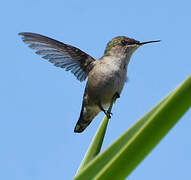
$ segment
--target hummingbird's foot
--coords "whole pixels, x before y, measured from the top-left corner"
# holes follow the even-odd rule
[[[104,113],[108,118],[109,120],[111,117],[111,115],[114,115],[112,113],[107,110],[107,111],[104,109],[102,110]]]
[[[102,107],[101,103],[97,106],[99,106],[100,110],[104,112],[104,113],[108,118],[109,120],[111,117],[112,113],[108,111],[107,111]]]
[[[111,114],[112,115],[114,114],[108,111],[105,112],[107,113],[105,113],[109,120],[111,118]]]
[[[104,113],[107,117],[109,120],[111,117],[111,115],[113,115],[111,112],[107,111],[104,109],[103,113],[104,111]]]

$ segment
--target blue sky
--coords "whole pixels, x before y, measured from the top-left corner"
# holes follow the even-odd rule
[[[107,42],[116,36],[121,35],[129,36],[141,41],[161,39],[161,43],[150,44],[140,48],[134,53],[128,68],[128,82],[125,86],[121,97],[116,103],[113,109],[113,115],[108,127],[103,147],[103,150],[110,144],[140,117],[189,75],[191,71],[190,46],[191,38],[190,34],[191,30],[190,20],[191,18],[190,1],[186,0],[180,1],[154,1],[150,0],[140,1],[111,0],[107,1],[82,1],[72,0],[68,1],[56,0],[52,1],[48,0],[22,0],[12,1],[1,1],[0,11],[1,25],[1,55],[0,78],[1,85],[0,92],[1,99],[0,104],[1,111],[0,116],[0,179],[9,180],[50,180],[54,179],[61,180],[68,180],[73,177],[103,116],[103,112],[99,114],[83,134],[74,134],[73,129],[79,116],[85,83],[81,83],[70,73],[55,67],[38,56],[23,43],[17,33],[25,31],[39,33],[78,47],[95,58],[101,57]],[[136,169],[128,178],[129,180],[146,179],[171,179],[175,180],[184,179],[190,179],[191,149],[190,133],[191,121],[191,111],[189,110],[173,129],[169,133]]]

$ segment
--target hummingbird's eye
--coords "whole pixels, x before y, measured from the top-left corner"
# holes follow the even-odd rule
[[[127,41],[123,39],[122,41],[121,39],[121,43],[123,46],[127,45]]]

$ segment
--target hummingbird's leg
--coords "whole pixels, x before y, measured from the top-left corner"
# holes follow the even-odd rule
[[[104,112],[106,116],[110,119],[112,114],[112,113],[107,110],[107,112],[102,106],[100,101],[98,105],[98,106],[100,109],[100,110]],[[115,102],[118,97],[119,99],[120,95],[117,91],[113,96],[112,98],[112,102],[113,100]]]
[[[112,100],[112,102],[115,102],[117,98],[120,98],[120,94],[117,92],[113,95]],[[107,113],[107,115],[108,113],[110,118],[112,114],[113,115],[109,110],[109,108],[106,113],[105,114]]]
[[[112,113],[107,111],[102,107],[101,103],[98,104],[98,105],[101,111],[105,112],[104,113],[108,118],[109,120],[111,117]]]

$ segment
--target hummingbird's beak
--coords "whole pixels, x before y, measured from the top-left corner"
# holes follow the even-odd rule
[[[160,42],[162,40],[156,40],[152,41],[140,42],[139,45],[142,45],[150,43]]]

